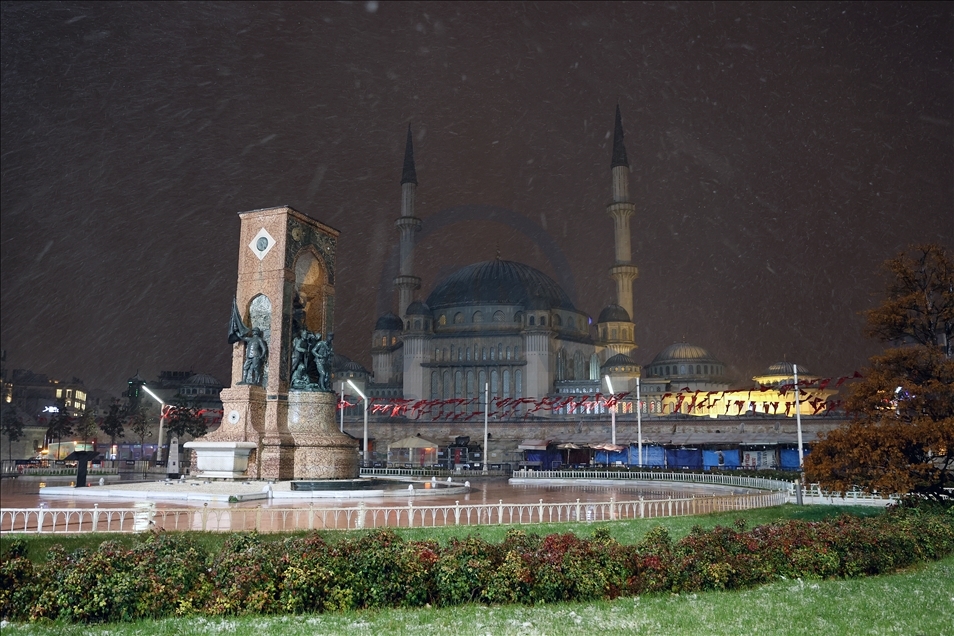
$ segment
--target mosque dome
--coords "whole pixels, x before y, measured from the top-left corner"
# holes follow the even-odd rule
[[[428,306],[420,301],[414,301],[409,304],[406,311],[406,315],[411,316],[426,316],[430,314]]]
[[[401,331],[403,328],[403,324],[400,318],[392,312],[389,312],[378,318],[374,328],[375,331]]]
[[[629,371],[640,366],[638,364],[633,358],[624,354],[620,353],[609,358],[601,367],[602,371],[612,370],[613,371]]]
[[[601,311],[597,323],[616,322],[630,322],[630,317],[627,311],[621,306],[617,304],[610,304]]]
[[[356,362],[341,354],[335,354],[332,361],[332,367],[336,375],[344,373],[359,374],[369,375],[369,373],[363,366]]]
[[[683,342],[670,345],[661,351],[648,366],[649,377],[681,377],[688,378],[692,376],[699,378],[718,378],[724,374],[724,364],[702,347]]]
[[[520,305],[528,309],[557,309],[576,310],[566,293],[550,277],[536,269],[520,263],[498,259],[469,265],[458,270],[438,284],[427,299],[427,305],[434,310],[454,306],[471,305]]]
[[[187,385],[192,386],[215,388],[223,388],[222,383],[209,374],[197,373],[189,377],[186,383]]]
[[[794,367],[793,363],[787,362],[778,362],[769,366],[760,376],[785,376],[792,377],[794,374]],[[812,374],[804,365],[799,365],[798,370],[799,374],[804,376]]]

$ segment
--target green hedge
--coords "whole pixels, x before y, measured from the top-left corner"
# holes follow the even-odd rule
[[[473,536],[443,545],[426,541],[406,541],[388,529],[328,542],[318,534],[270,542],[253,533],[233,534],[216,554],[199,547],[186,532],[150,534],[131,547],[107,540],[96,550],[80,549],[69,555],[57,545],[42,564],[26,559],[24,542],[13,542],[0,565],[0,618],[17,621],[50,619],[77,622],[125,621],[196,614],[221,615],[321,612],[364,608],[450,606],[473,602],[492,604],[535,604],[653,593],[745,588],[786,577],[804,579],[861,576],[887,572],[954,552],[954,509],[937,505],[895,508],[877,517],[859,518],[847,515],[817,523],[793,520],[746,529],[741,519],[733,528],[696,529],[676,543],[662,526],[654,528],[636,545],[621,545],[602,529],[588,540],[569,533],[542,537],[513,527],[499,545]]]

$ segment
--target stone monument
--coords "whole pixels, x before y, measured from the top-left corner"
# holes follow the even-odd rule
[[[335,423],[336,399],[329,381],[333,334],[335,261],[338,231],[297,211],[286,206],[240,213],[241,229],[237,287],[228,339],[232,346],[232,386],[221,391],[224,413],[221,427],[204,437],[184,445],[194,451],[193,472],[201,476],[230,479],[352,479],[358,476],[357,440],[341,433]]]

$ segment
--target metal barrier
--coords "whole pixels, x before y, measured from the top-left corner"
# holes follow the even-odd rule
[[[175,531],[244,531],[273,532],[326,529],[344,530],[393,527],[426,527],[567,522],[588,522],[691,515],[783,505],[789,496],[786,490],[757,493],[649,500],[645,499],[588,503],[579,501],[559,503],[530,503],[462,504],[425,506],[366,506],[363,502],[353,507],[331,508],[309,506],[305,508],[211,508],[206,504],[201,508],[155,508],[153,503],[138,504],[134,509],[46,509],[0,509],[0,533],[140,532],[151,529]]]
[[[686,473],[655,471],[613,471],[567,470],[550,471],[540,470],[519,470],[513,472],[512,477],[516,479],[575,479],[660,481],[732,486],[768,490],[789,490],[793,483],[786,481],[755,477],[707,473]]]

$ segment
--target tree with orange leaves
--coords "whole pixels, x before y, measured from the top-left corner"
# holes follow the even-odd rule
[[[934,244],[915,247],[911,256],[903,253],[884,264],[891,275],[886,302],[867,313],[867,334],[894,345],[882,354],[872,358],[862,380],[853,385],[845,406],[851,418],[848,424],[827,434],[804,460],[808,480],[819,482],[826,489],[843,492],[858,487],[867,492],[920,495],[938,498],[951,495],[944,489],[954,487],[954,360],[951,340],[954,335],[954,262],[942,247]]]

